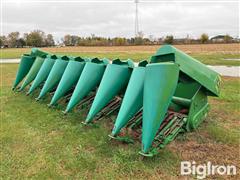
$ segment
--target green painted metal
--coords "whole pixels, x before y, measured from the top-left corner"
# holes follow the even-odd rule
[[[35,60],[35,57],[28,54],[23,54],[21,57],[21,59],[18,69],[15,80],[12,87],[12,89],[13,91],[24,78],[28,73],[32,66]]]
[[[70,60],[64,72],[52,99],[49,105],[51,106],[56,104],[59,99],[65,95],[72,87],[76,85],[78,80],[79,80],[80,76],[85,65],[85,60],[79,57],[72,60]]]
[[[151,64],[146,66],[146,70],[144,86],[143,109],[143,114],[142,137],[142,152],[146,154],[149,151],[155,136],[164,118],[171,101],[173,95],[176,89],[178,80],[179,73],[179,69],[177,64],[171,63],[158,63],[156,64]]]
[[[92,122],[95,116],[98,115],[95,121],[114,112],[120,108],[113,130],[109,137],[123,141],[133,141],[128,137],[122,137],[118,134],[125,125],[128,129],[137,130],[142,139],[142,148],[140,154],[147,156],[152,156],[156,154],[159,148],[162,148],[173,140],[181,131],[191,131],[197,128],[206,116],[209,109],[209,104],[207,100],[207,96],[219,96],[220,76],[203,64],[179,50],[170,45],[166,45],[161,47],[151,59],[151,65],[146,61],[139,62],[138,67],[134,67],[134,63],[130,60],[124,61],[117,59],[110,64],[108,59],[88,58],[72,57],[62,56],[64,57],[54,56],[37,48],[33,48],[30,55],[23,55],[19,67],[13,87],[14,90],[20,82],[25,78],[21,90],[33,81],[28,93],[32,93],[39,85],[45,83],[37,99],[41,98],[51,91],[56,90],[52,99],[49,105],[55,105],[61,97],[65,96],[66,93],[73,90],[73,94],[66,97],[70,100],[64,113],[71,111],[78,103],[88,106],[92,105],[86,119],[86,123]],[[48,55],[46,59],[41,57]],[[95,90],[98,88],[95,96]]]
[[[54,64],[56,59],[57,59],[57,56],[55,55],[48,55],[46,59],[44,61],[39,71],[30,88],[27,94],[31,94],[34,90],[40,86],[40,84],[44,82],[47,78]]]
[[[131,68],[134,68],[134,62],[130,59],[125,60],[127,61],[123,61],[119,59],[116,59],[112,61],[112,65],[113,64],[124,66]]]
[[[202,121],[206,116],[209,109],[209,104],[207,100],[206,90],[198,83],[194,81],[187,81],[178,83],[178,85],[175,93],[172,100],[172,105],[169,105],[174,108],[173,104],[179,106],[181,110],[182,109],[184,108],[189,110],[187,120],[186,129],[189,131],[196,129]]]
[[[98,64],[102,64],[106,65],[109,64],[109,60],[106,58],[101,59],[97,58],[92,58],[94,59],[89,59],[89,62],[97,63]]]
[[[95,60],[91,62],[87,62],[78,81],[74,91],[69,102],[65,111],[65,113],[69,112],[70,111],[85,97],[99,85],[105,70],[106,66],[109,62],[109,60],[105,59],[103,60],[99,60],[97,61]]]
[[[215,96],[219,96],[220,91],[219,88],[221,79],[218,73],[212,70],[205,65],[190,56],[170,45],[163,45],[165,46],[161,47],[151,59],[151,63],[167,62],[172,61],[179,65],[180,71],[181,71],[196,81],[208,90],[208,94],[211,95]]]
[[[47,57],[45,55],[41,57],[39,56],[37,56],[34,62],[34,63],[26,76],[26,77],[19,90],[21,91],[22,90],[34,80],[38,73],[43,63],[45,58]]]
[[[126,126],[130,119],[142,108],[143,104],[143,90],[144,86],[145,70],[145,66],[147,65],[147,61],[143,61],[139,63],[139,67],[134,68],[125,93],[122,104],[120,109],[112,131],[112,136],[116,136],[124,126]]]
[[[118,141],[120,141],[124,143],[131,144],[135,143],[133,142],[135,141],[131,138],[127,136],[122,137],[118,136],[108,135],[109,138],[114,139]]]
[[[161,148],[163,148],[168,144],[173,141],[178,134],[180,132],[184,132],[185,130],[183,128],[183,124],[185,124],[187,120],[187,118],[183,117],[182,118],[178,118],[178,116],[174,116],[166,125],[157,135],[157,136],[154,138],[162,141],[160,145],[158,146]],[[167,133],[170,132],[169,134]]]
[[[155,137],[154,140],[154,147],[152,147],[148,153],[145,153],[141,151],[139,153],[144,156],[149,157],[153,157],[153,156],[158,154],[160,148],[163,148],[168,144],[173,141],[180,132],[185,132],[184,125],[184,123],[185,125],[187,120],[186,115],[181,114],[172,112],[170,114],[168,111],[168,116],[167,114],[164,121],[168,121],[163,123],[160,127],[159,131]],[[171,116],[170,120],[169,117],[169,116]]]
[[[132,67],[135,65],[130,60],[126,61],[115,60],[112,62],[113,63],[108,65],[105,71],[98,90],[96,96],[88,114],[87,118],[85,122],[88,123],[92,121],[95,115],[105,107],[110,101],[112,99],[118,94],[125,89],[128,83],[132,71]]]
[[[69,57],[65,56],[64,56],[60,58],[62,59],[57,59],[51,70],[47,79],[37,99],[38,100],[44,97],[45,95],[56,87],[61,79],[64,72],[66,68],[69,61]]]
[[[206,93],[202,90],[199,89],[195,95],[193,96],[191,105],[189,110],[188,119],[186,127],[187,130],[190,131],[196,129],[204,119],[207,115],[207,113],[209,110],[209,102],[208,104]]]
[[[51,55],[50,53],[44,51],[37,48],[32,48],[31,51],[31,56],[36,56],[34,57],[38,56],[40,57],[44,56]]]
[[[191,80],[189,81],[182,81],[180,76],[179,80],[180,79],[173,97],[172,102],[172,103],[176,104],[182,107],[179,109],[185,108],[189,108],[191,104],[192,100],[191,100],[192,98],[196,93],[199,88],[201,88],[201,86],[200,84],[196,82]],[[176,110],[177,112],[177,109]]]

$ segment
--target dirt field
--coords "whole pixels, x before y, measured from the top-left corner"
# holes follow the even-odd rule
[[[125,60],[129,58],[137,62],[148,59],[149,60],[151,56],[155,53],[160,46],[156,45],[157,46],[123,46],[101,47],[102,46],[94,47],[88,47],[84,46],[76,47],[64,47],[44,48],[40,48],[48,52],[60,55],[76,56],[85,57],[96,58],[94,57],[103,58],[107,58],[111,60],[118,58]],[[175,47],[181,50],[195,58],[201,62],[208,65],[217,65],[236,66],[240,66],[240,61],[236,59],[240,59],[240,48],[239,44],[202,44],[200,45],[176,45]],[[20,58],[22,54],[26,53],[30,53],[31,48],[10,48],[1,50],[0,59],[9,59]],[[233,60],[226,60],[231,59]]]
[[[70,52],[68,51],[75,52],[80,52],[78,51],[87,52],[137,52],[154,53],[161,46],[157,45],[153,45],[155,46],[122,46],[102,47],[87,47],[81,46],[83,47],[61,47],[61,52]],[[240,53],[239,48],[240,48],[239,44],[208,44],[204,45],[175,45],[175,47],[187,53]],[[46,48],[46,50],[49,50],[53,52],[58,52],[60,48]]]
[[[91,47],[87,46],[69,47],[43,48],[41,48],[47,51],[54,52],[135,52],[154,53],[161,46],[157,45],[154,45],[152,46],[95,46]],[[187,53],[228,53],[239,54],[240,52],[240,45],[238,44],[198,44],[196,45],[173,45],[177,48]],[[14,51],[18,50],[24,52],[30,48],[13,48],[11,49],[7,49],[10,51]]]

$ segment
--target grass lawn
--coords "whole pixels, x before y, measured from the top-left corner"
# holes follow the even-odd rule
[[[215,164],[225,164],[238,166],[238,171],[240,166],[239,151],[240,125],[239,118],[240,114],[239,110],[240,100],[239,88],[240,78],[235,78],[223,77],[222,90],[220,98],[210,98],[211,110],[208,117],[195,132],[187,133],[179,137],[164,149],[160,151],[160,154],[150,159],[143,159],[138,155],[141,145],[139,142],[129,145],[109,141],[107,135],[111,132],[112,124],[109,119],[103,119],[98,123],[99,127],[85,127],[80,123],[87,114],[83,112],[75,111],[66,116],[62,114],[63,107],[55,108],[48,108],[46,104],[49,102],[49,98],[40,102],[36,102],[33,98],[37,96],[37,92],[32,96],[28,97],[23,93],[15,93],[11,91],[11,86],[14,79],[17,68],[17,64],[1,64],[1,71],[1,116],[0,139],[1,146],[0,155],[0,177],[3,179],[24,179],[28,178],[45,179],[145,179],[181,179],[180,172],[180,161],[185,160],[193,160],[200,164],[209,161]],[[240,179],[239,174],[232,179]],[[225,178],[215,176],[212,178]]]
[[[135,61],[139,61],[141,60],[148,59],[155,53],[159,46],[115,46],[113,47],[72,47],[50,48],[42,48],[46,51],[62,55],[67,55],[87,57],[97,57],[101,58],[105,57],[111,59],[119,58],[126,59],[130,58]],[[189,54],[200,61],[206,64],[213,65],[221,65],[236,66],[240,66],[240,61],[234,60],[224,60],[227,59],[240,59],[239,44],[207,44],[205,45],[177,45],[176,47],[180,49]],[[31,49],[29,48],[13,48],[11,49],[2,49],[1,52],[0,58],[6,59],[9,58],[18,58],[24,53],[29,53]]]

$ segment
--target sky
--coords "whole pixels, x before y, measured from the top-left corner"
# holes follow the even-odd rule
[[[1,33],[5,35],[14,31],[19,31],[20,33],[29,32],[35,29],[43,30],[44,32],[53,34],[56,40],[60,40],[65,34],[69,34],[81,36],[89,36],[94,33],[96,36],[111,37],[134,37],[135,7],[134,0],[57,0],[1,0]],[[172,35],[179,38],[189,36],[193,38],[197,38],[203,33],[207,33],[210,37],[219,34],[229,34],[235,37],[239,36],[239,0],[150,0],[140,0],[139,5],[139,30],[143,32],[145,37],[149,37],[151,35],[156,38],[168,35]]]

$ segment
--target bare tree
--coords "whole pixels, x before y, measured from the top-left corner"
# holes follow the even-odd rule
[[[9,47],[17,47],[17,42],[19,38],[20,34],[19,32],[12,32],[8,34],[7,39]]]
[[[7,40],[6,36],[0,36],[0,47],[7,45]]]
[[[45,41],[46,46],[54,46],[55,44],[53,37],[53,35],[51,34],[47,34]]]
[[[71,35],[68,34],[64,36],[63,41],[64,45],[67,46],[71,46],[72,45],[71,42],[72,44]]]

